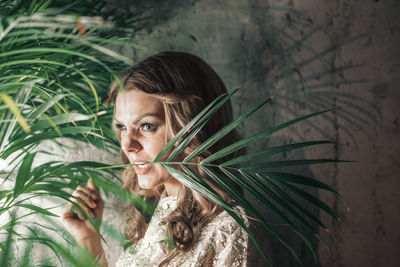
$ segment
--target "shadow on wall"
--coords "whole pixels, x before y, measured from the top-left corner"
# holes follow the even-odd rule
[[[224,46],[225,53],[229,55],[229,59],[236,63],[240,59],[242,66],[232,66],[237,71],[236,75],[242,79],[237,82],[246,88],[240,92],[240,103],[234,103],[240,108],[235,112],[240,113],[241,102],[246,102],[246,107],[251,105],[247,102],[259,99],[260,91],[266,97],[272,95],[275,99],[273,117],[268,118],[267,123],[275,123],[279,120],[286,120],[310,112],[314,112],[334,108],[332,112],[322,115],[325,121],[344,131],[352,145],[357,145],[351,130],[362,131],[368,135],[366,128],[375,126],[382,116],[376,105],[362,97],[351,89],[355,86],[368,83],[367,79],[358,77],[354,74],[366,66],[352,63],[352,58],[342,63],[338,57],[341,47],[351,45],[368,45],[368,33],[357,36],[348,36],[344,33],[338,33],[316,24],[305,12],[298,11],[290,7],[255,4],[228,3],[222,2],[213,6],[210,2],[208,7],[201,1],[161,1],[157,0],[145,1],[135,1],[135,5],[125,1],[115,0],[109,4],[122,10],[146,10],[148,16],[144,20],[145,39],[152,45],[149,52],[137,51],[136,58],[142,58],[161,50],[186,50],[195,54],[193,43],[200,45],[208,44],[211,50],[216,46]],[[203,30],[194,31],[191,23],[199,22],[194,15],[193,22],[187,20],[190,16],[180,14],[187,10],[193,10],[201,18]],[[228,35],[232,25],[242,25],[242,29],[237,28],[237,34],[241,38],[228,44],[222,35]],[[330,138],[330,132],[310,120],[308,124],[323,137]],[[200,55],[205,59],[213,57],[213,50]],[[152,38],[160,39],[162,35],[169,36],[160,42],[152,43]],[[188,39],[173,38],[178,35],[188,35]],[[229,71],[220,70],[222,77]],[[301,140],[305,135],[295,133]],[[213,29],[207,23],[217,24]],[[152,34],[156,28],[160,33]],[[224,79],[228,86],[230,81]],[[211,31],[205,34],[204,29]],[[255,90],[255,94],[248,93]],[[218,21],[215,17],[224,21]],[[213,44],[210,40],[215,39]],[[348,129],[349,124],[352,128]]]
[[[248,22],[248,28],[256,29],[256,34],[246,34],[247,58],[252,58],[250,67],[246,69],[249,80],[245,82],[245,88],[237,105],[244,108],[255,103],[261,94],[253,94],[248,91],[264,91],[263,94],[274,96],[274,101],[265,113],[255,115],[252,121],[243,125],[241,133],[256,132],[267,125],[272,126],[299,116],[328,109],[332,110],[313,119],[305,121],[302,126],[296,125],[279,138],[270,139],[263,145],[270,147],[282,144],[318,138],[337,142],[328,153],[339,160],[339,151],[343,145],[358,147],[354,132],[363,132],[372,142],[373,136],[368,134],[376,128],[381,118],[380,112],[375,104],[362,97],[357,89],[359,85],[365,84],[369,81],[359,77],[358,72],[367,66],[353,64],[350,58],[347,62],[340,62],[336,55],[344,45],[363,45],[368,42],[368,35],[337,38],[315,23],[305,14],[292,9],[267,8],[257,13],[265,16],[252,16]],[[315,262],[308,248],[300,237],[268,212],[264,211],[271,218],[271,222],[294,249],[303,262],[304,266],[321,266],[320,262]],[[266,232],[257,233],[264,248],[269,246],[275,266],[296,266],[297,264],[286,248]],[[331,166],[322,165],[319,169],[324,169],[325,177],[315,177],[326,182],[335,188],[338,184],[338,164]],[[321,218],[319,209],[304,201],[299,203],[317,218]],[[315,169],[298,166],[295,172],[310,177],[314,177]],[[311,245],[316,251],[321,242],[310,231],[307,237],[312,240]],[[306,153],[300,152],[289,157],[302,159],[307,158]],[[336,210],[341,203],[335,195],[333,205]],[[318,197],[318,190],[310,190],[310,194]],[[264,28],[267,20],[273,22]],[[236,54],[244,53],[239,48]],[[282,170],[292,172],[289,167]],[[339,222],[332,220],[332,226]],[[267,245],[265,240],[270,240]]]

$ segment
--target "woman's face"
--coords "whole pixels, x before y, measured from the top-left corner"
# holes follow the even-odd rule
[[[152,162],[161,150],[166,145],[165,137],[166,129],[164,111],[162,103],[160,100],[137,89],[118,93],[116,100],[115,107],[114,122],[115,126],[120,132],[121,148],[131,163]],[[180,183],[176,180],[159,164],[154,165],[138,166],[134,166],[138,179],[139,186],[144,189],[151,189],[164,183],[167,195],[176,195],[179,189]]]

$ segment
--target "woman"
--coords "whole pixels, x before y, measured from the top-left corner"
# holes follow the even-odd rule
[[[195,191],[185,186],[175,179],[159,164],[152,165],[138,165],[126,168],[123,176],[124,186],[134,194],[143,196],[159,203],[151,220],[147,221],[142,213],[133,206],[126,210],[128,217],[125,234],[135,245],[122,254],[115,266],[247,266],[248,235],[229,214],[213,202],[203,197]],[[190,54],[177,52],[161,52],[138,63],[123,73],[120,78],[125,90],[121,90],[117,82],[113,83],[107,105],[114,103],[114,127],[121,145],[121,158],[124,163],[144,163],[153,161],[165,144],[214,99],[226,93],[226,89],[222,81],[212,68],[199,58]],[[63,216],[66,227],[80,244],[85,247],[106,267],[107,263],[99,236],[84,215],[74,216],[69,204]],[[182,159],[233,118],[229,102],[214,115],[175,161]],[[75,200],[93,218],[101,219],[104,207],[104,202],[90,179],[86,187],[80,186],[74,191]],[[227,193],[222,190],[199,168],[192,167],[225,201],[233,205],[247,225],[248,224],[242,209],[231,201]],[[232,132],[192,161],[199,161],[238,139],[236,133]],[[167,153],[161,161],[169,157]],[[168,240],[173,240],[173,246]]]

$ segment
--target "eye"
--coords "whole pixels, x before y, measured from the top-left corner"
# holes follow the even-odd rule
[[[140,125],[141,129],[143,129],[143,131],[148,132],[154,132],[157,128],[158,126],[154,124],[146,123]]]
[[[115,127],[120,130],[125,130],[126,128],[123,124],[117,123],[115,123]]]

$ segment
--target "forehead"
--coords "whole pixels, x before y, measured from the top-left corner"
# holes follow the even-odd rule
[[[143,114],[148,113],[156,114],[162,118],[164,118],[164,113],[163,106],[161,100],[155,97],[136,89],[122,92],[118,93],[115,103],[115,119],[122,121],[130,121]]]

